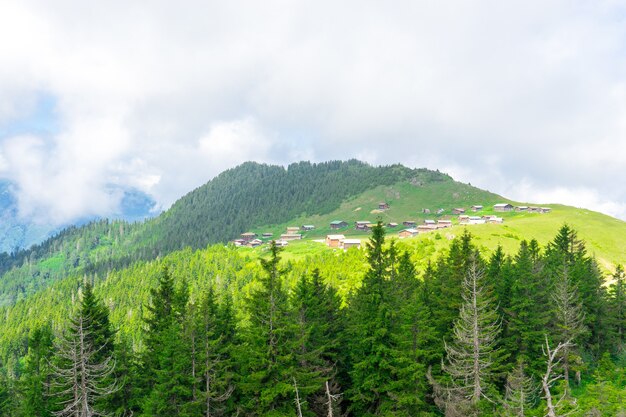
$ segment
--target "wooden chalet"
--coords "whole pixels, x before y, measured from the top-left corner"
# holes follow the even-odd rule
[[[293,233],[288,233],[284,234],[281,234],[280,239],[283,240],[287,241],[298,240],[302,239],[302,235],[301,234]]]
[[[315,226],[313,225],[302,225],[301,228],[302,231],[310,231],[315,229]]]
[[[483,206],[481,205],[473,205],[471,208],[471,209],[473,212],[477,212],[483,210]]]
[[[328,247],[335,248],[339,248],[345,237],[344,235],[336,234],[332,235],[327,235],[326,238],[325,242]]]
[[[530,209],[529,208],[528,206],[517,206],[516,208],[515,206],[515,211],[518,212],[526,212]]]
[[[385,210],[389,209],[389,204],[385,202],[380,202],[378,205],[378,209],[381,210]]]
[[[551,208],[543,207],[540,208],[540,213],[549,213],[551,212]]]
[[[398,224],[399,223],[391,222],[387,224],[387,227],[392,228],[394,228],[398,226]]]
[[[421,233],[425,233],[429,232],[436,231],[438,228],[436,224],[422,224],[417,227],[418,232]]]
[[[416,222],[414,221],[403,221],[403,226],[410,227],[414,227],[416,226]]]
[[[437,227],[440,228],[447,228],[452,227],[452,220],[442,219],[437,221]]]
[[[267,238],[274,236],[272,235],[274,234],[270,232],[266,232],[262,234],[262,237]]]
[[[259,239],[254,239],[248,242],[247,242],[246,246],[253,247],[257,247],[263,244],[263,241]]]
[[[498,203],[500,204],[495,204],[493,207],[494,211],[499,212],[508,212],[513,211],[514,207],[510,204],[506,203]]]
[[[452,214],[457,215],[463,214],[465,213],[465,209],[463,208],[453,208],[452,213]]]
[[[240,235],[243,240],[247,242],[248,241],[255,239],[257,236],[257,234],[252,232],[245,232]]]
[[[366,231],[371,229],[372,225],[373,224],[369,221],[356,221],[355,224],[355,229],[358,230]]]
[[[288,245],[288,241],[280,239],[275,241],[276,245],[276,246],[280,247],[284,247]]]
[[[344,239],[341,244],[341,247],[345,250],[346,250],[352,247],[360,248],[361,244],[361,240],[359,239]]]
[[[406,238],[416,236],[419,234],[418,230],[413,228],[408,228],[410,229],[405,229],[399,232],[398,234],[399,238]]]
[[[436,221],[431,219],[426,219],[425,221],[424,219],[424,224],[436,225]]]
[[[344,221],[337,220],[330,222],[330,229],[336,230],[339,229],[344,228],[348,226],[348,223]]]
[[[290,227],[287,227],[286,229],[286,233],[289,234],[296,234],[300,231],[300,227],[294,226]]]

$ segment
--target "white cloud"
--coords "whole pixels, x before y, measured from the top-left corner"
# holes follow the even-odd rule
[[[154,195],[163,207],[224,169],[248,159],[284,163],[303,158],[319,160],[361,157],[375,163],[399,162],[448,170],[460,179],[510,196],[540,202],[547,197],[625,217],[626,190],[619,185],[626,173],[626,4],[621,1],[498,2],[491,0],[452,3],[420,1],[380,2],[204,2],[125,2],[118,0],[86,5],[77,1],[14,0],[1,3],[0,9],[0,73],[0,126],[28,115],[41,92],[55,98],[59,132],[47,138],[0,138],[0,175],[17,181],[23,213],[52,213],[56,219],[114,210],[117,196],[104,192],[108,183],[138,187]],[[515,193],[526,183],[534,184],[525,194]]]

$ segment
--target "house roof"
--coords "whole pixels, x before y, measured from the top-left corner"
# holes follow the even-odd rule
[[[344,237],[346,236],[337,234],[338,235],[327,235],[327,237],[326,238],[330,240],[342,240],[346,238]]]
[[[242,233],[241,236],[256,236],[256,234],[252,232],[245,232],[247,233]]]
[[[507,203],[497,203],[499,204],[495,204],[494,207],[505,207],[509,206],[512,207],[512,205]]]
[[[357,221],[354,223],[359,224],[369,224],[372,222],[368,221]]]
[[[335,225],[345,223],[345,222],[340,220],[336,220],[329,223],[332,225]]]
[[[436,223],[435,220],[429,219],[424,220],[424,223],[427,224],[434,224]]]
[[[418,230],[413,228],[409,228],[411,229],[405,229],[399,232],[399,233],[404,232],[408,232],[413,234],[418,233]]]

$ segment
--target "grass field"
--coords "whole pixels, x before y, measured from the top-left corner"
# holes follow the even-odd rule
[[[406,182],[372,189],[343,203],[340,208],[328,214],[319,216],[301,216],[285,224],[253,228],[256,233],[272,232],[276,238],[289,226],[314,225],[315,230],[303,233],[304,242],[291,242],[285,253],[287,257],[304,255],[323,249],[324,245],[311,241],[324,238],[328,233],[339,233],[352,238],[368,239],[369,232],[355,231],[354,221],[367,220],[373,222],[380,219],[386,224],[390,222],[400,223],[397,228],[387,230],[391,238],[404,228],[402,222],[410,219],[420,224],[425,219],[452,219],[454,227],[403,240],[402,244],[420,249],[417,253],[435,254],[447,247],[448,237],[461,234],[464,228],[468,228],[485,254],[489,253],[499,245],[509,254],[516,253],[521,240],[535,239],[543,246],[553,239],[561,226],[566,223],[577,231],[580,238],[586,241],[588,251],[597,258],[599,264],[605,272],[612,272],[616,264],[626,264],[626,222],[589,210],[560,205],[551,205],[513,202],[497,195],[468,185],[452,181],[448,181],[422,186],[416,186]],[[493,205],[500,202],[507,202],[517,205],[539,205],[552,208],[552,212],[544,214],[522,212],[496,213],[505,219],[503,224],[493,224],[462,226],[458,225],[457,217],[451,214],[454,207],[466,208],[466,214],[477,215],[494,214]],[[350,225],[339,231],[330,230],[329,223],[334,220],[344,220]],[[474,214],[468,209],[474,204],[484,206],[485,210]],[[388,202],[389,210],[378,211],[378,202]],[[436,215],[436,209],[444,208],[442,215]],[[428,208],[432,214],[425,214],[421,211]]]

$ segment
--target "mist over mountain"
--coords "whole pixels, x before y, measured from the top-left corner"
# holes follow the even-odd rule
[[[13,252],[20,249],[24,249],[42,242],[64,228],[73,225],[81,225],[99,219],[95,216],[83,217],[64,224],[55,224],[27,216],[21,216],[19,209],[19,204],[14,191],[14,185],[9,181],[0,181],[0,252]],[[118,211],[106,217],[132,222],[143,220],[155,214],[155,202],[150,196],[136,189],[121,189],[117,187],[111,187],[113,192],[123,193],[120,202]]]

